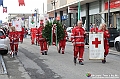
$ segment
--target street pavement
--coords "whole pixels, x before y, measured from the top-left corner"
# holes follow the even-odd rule
[[[111,55],[110,53],[107,57],[107,63],[102,65],[101,60],[89,60],[88,55],[89,55],[88,48],[89,47],[85,46],[84,60],[84,64],[83,66],[78,64],[78,61],[76,65],[74,65],[73,60],[73,48],[72,43],[68,42],[66,47],[65,54],[59,54],[57,51],[57,47],[53,46],[50,46],[48,51],[48,55],[46,56],[41,55],[40,51],[40,47],[35,45],[31,45],[30,40],[29,38],[26,38],[23,43],[19,45],[19,49],[18,56],[14,58],[10,58],[10,56],[8,55],[4,56],[4,60],[7,68],[8,73],[8,79],[88,79],[88,76],[87,78],[86,74],[89,73],[91,74],[91,78],[90,76],[89,79],[101,79],[99,78],[106,79],[120,79],[120,56],[116,54],[117,55],[113,55],[112,52],[117,52],[114,50],[110,50]],[[1,76],[0,75],[0,79],[7,79],[7,78],[1,78]]]

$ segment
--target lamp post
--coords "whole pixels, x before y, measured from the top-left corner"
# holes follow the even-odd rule
[[[54,1],[51,1],[51,3],[54,7],[54,19],[56,19],[56,5],[57,1],[56,0],[52,0]]]
[[[24,20],[23,18],[24,22],[24,28],[25,26],[25,14],[23,14]]]
[[[110,25],[110,0],[108,0],[108,28]]]
[[[38,24],[37,17],[38,9],[35,9],[36,21],[36,29],[37,27],[37,22]]]

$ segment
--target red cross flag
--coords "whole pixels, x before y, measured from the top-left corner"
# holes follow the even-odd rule
[[[21,22],[22,21],[14,21],[14,25],[16,29],[16,31],[22,31]]]
[[[102,59],[100,60],[104,59],[104,46],[103,33],[96,33],[98,34],[94,33],[89,33],[89,59]]]
[[[7,13],[7,7],[3,7],[3,13]]]

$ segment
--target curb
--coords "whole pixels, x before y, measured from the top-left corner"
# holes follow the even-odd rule
[[[7,74],[7,70],[3,59],[2,55],[0,55],[0,58],[3,69],[3,74]]]
[[[109,51],[109,54],[116,55],[120,56],[120,52],[118,52],[114,50],[109,49],[110,53]]]

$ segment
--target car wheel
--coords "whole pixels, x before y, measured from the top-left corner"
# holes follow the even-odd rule
[[[6,55],[8,52],[8,50],[3,50],[1,51],[0,52],[1,55]]]
[[[120,42],[116,42],[115,45],[116,50],[119,52],[120,52]]]

